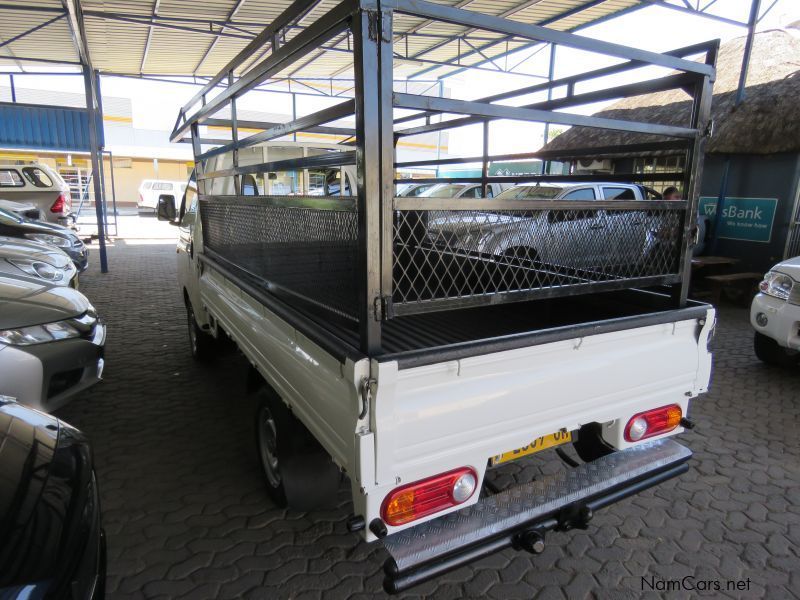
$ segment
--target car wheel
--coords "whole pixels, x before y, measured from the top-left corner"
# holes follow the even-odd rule
[[[766,364],[776,366],[781,366],[785,367],[797,364],[800,353],[780,346],[775,340],[756,331],[754,338],[754,350],[757,358]]]
[[[256,443],[268,494],[277,506],[303,511],[332,506],[341,480],[341,473],[329,456],[300,421],[292,413],[272,389],[264,385],[258,392],[258,407],[256,415]]]
[[[196,361],[207,361],[214,357],[215,353],[215,341],[213,337],[202,330],[196,320],[194,312],[191,303],[187,302],[186,306],[187,314],[187,321],[191,355]]]

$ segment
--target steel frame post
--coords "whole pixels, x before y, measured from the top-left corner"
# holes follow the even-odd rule
[[[391,29],[391,12],[382,12],[376,0],[364,0],[351,20],[354,50],[354,69],[356,90],[355,111],[357,146],[357,157],[358,267],[358,303],[360,350],[369,356],[381,351],[381,320],[383,316],[382,279],[382,258],[386,258],[382,243],[386,245],[385,213],[391,209],[393,159],[386,165],[386,158],[393,156],[392,114]],[[390,136],[385,136],[387,125]],[[391,249],[391,238],[387,245]]]
[[[85,92],[89,125],[90,151],[92,170],[94,174],[92,180],[95,199],[95,210],[97,223],[101,273],[108,273],[108,265],[105,238],[104,212],[101,179],[102,175],[101,170],[102,166],[99,157],[100,148],[97,127],[98,110],[97,93],[95,75],[88,64],[84,64],[83,69]]]
[[[679,269],[681,277],[680,282],[673,290],[673,301],[680,307],[685,307],[688,298],[691,276],[691,264],[697,220],[697,213],[701,189],[705,151],[710,131],[710,120],[712,97],[712,79],[707,75],[694,86],[693,105],[690,126],[697,131],[692,145],[688,151],[687,162],[685,166],[686,179],[685,190],[687,205],[683,220],[683,230]],[[705,63],[713,67],[716,63],[718,46],[708,51]]]

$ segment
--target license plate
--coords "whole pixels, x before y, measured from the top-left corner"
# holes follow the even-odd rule
[[[497,455],[489,459],[492,466],[510,461],[570,442],[572,438],[571,432],[560,432],[562,431],[536,438],[529,444],[520,448]]]

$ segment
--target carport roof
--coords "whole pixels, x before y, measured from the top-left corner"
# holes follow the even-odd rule
[[[104,73],[164,75],[213,75],[223,68],[252,38],[291,3],[287,0],[81,0],[90,57],[94,68]],[[430,72],[437,77],[449,74],[466,66],[482,66],[489,69],[502,68],[491,60],[515,50],[532,45],[528,40],[510,39],[495,33],[468,30],[460,26],[432,22],[416,17],[397,15],[395,22],[395,49],[398,54],[414,60],[399,62],[396,70],[401,77]],[[50,63],[81,63],[70,31],[69,19],[64,6],[73,0],[27,0],[11,2],[0,0],[0,66],[30,67]],[[439,3],[534,24],[542,24],[557,30],[574,30],[652,3],[654,0],[434,0]],[[329,78],[347,75],[351,61],[346,33],[327,43],[327,49],[301,62],[302,76],[308,78]],[[337,0],[321,0],[287,32],[287,39],[334,6]],[[247,60],[237,74],[250,66]]]

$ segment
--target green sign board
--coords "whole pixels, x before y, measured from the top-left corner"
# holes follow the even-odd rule
[[[752,198],[726,197],[722,207],[722,216],[718,238],[744,241],[770,243],[778,200],[774,198]],[[713,221],[715,217],[718,197],[700,197],[699,204],[699,214],[708,216]]]

